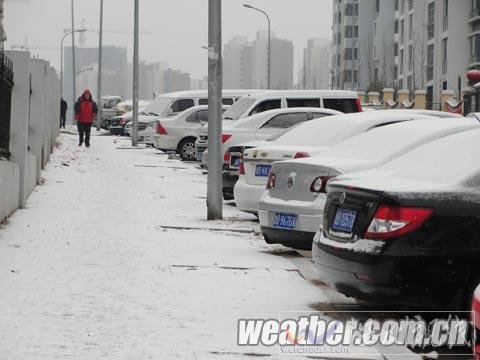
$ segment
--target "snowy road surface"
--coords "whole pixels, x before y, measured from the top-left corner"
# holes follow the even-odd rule
[[[77,148],[75,135],[60,136],[60,145],[43,175],[44,181],[29,198],[27,209],[17,211],[0,230],[0,359],[249,359],[245,353],[278,354],[277,348],[241,348],[236,345],[237,321],[241,318],[278,318],[279,311],[314,311],[334,301],[350,302],[315,281],[309,260],[280,247],[267,246],[258,234],[258,224],[250,217],[227,205],[225,209],[226,220],[210,223],[205,220],[206,177],[194,165],[168,159],[166,155],[152,149],[128,149],[127,141],[105,136],[94,136],[91,149]],[[224,229],[220,231],[201,230],[206,228]]]

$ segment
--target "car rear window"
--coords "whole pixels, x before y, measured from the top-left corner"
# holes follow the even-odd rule
[[[289,108],[304,107],[320,107],[320,99],[318,98],[295,98],[291,99],[287,99],[287,105]]]
[[[324,107],[326,108],[339,111],[345,113],[354,113],[358,112],[358,110],[356,104],[356,99],[334,98],[325,98],[323,99]]]

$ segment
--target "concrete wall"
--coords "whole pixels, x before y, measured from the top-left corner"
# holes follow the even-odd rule
[[[19,200],[19,189],[20,173],[20,169],[18,165],[7,161],[0,161],[0,221],[1,221],[10,215],[14,211],[18,208]]]
[[[59,127],[59,117],[60,83],[55,70],[44,60],[31,58],[30,53],[23,51],[7,51],[6,55],[13,61],[14,85],[12,93],[12,106],[10,128],[10,148],[11,156],[8,162],[4,161],[0,162],[0,221],[2,220],[18,207],[25,207],[27,199],[35,187],[41,180],[41,171],[47,163],[54,148]],[[11,193],[8,198],[1,194],[4,189],[8,189]]]

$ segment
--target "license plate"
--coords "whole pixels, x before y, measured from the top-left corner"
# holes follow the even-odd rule
[[[262,177],[268,177],[270,173],[271,169],[271,165],[256,165],[255,176]]]
[[[196,160],[198,161],[202,161],[202,156],[203,152],[201,152],[197,151],[195,155],[196,156]]]
[[[241,158],[239,157],[232,157],[231,160],[231,166],[235,167],[239,167],[240,165]]]
[[[297,215],[279,213],[275,213],[273,221],[273,227],[275,227],[287,229],[294,229],[296,224],[297,219]]]
[[[338,208],[331,228],[332,230],[337,231],[343,232],[351,234],[353,232],[353,228],[357,215],[357,211],[342,208]]]

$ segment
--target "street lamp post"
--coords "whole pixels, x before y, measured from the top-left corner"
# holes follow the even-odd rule
[[[138,146],[138,100],[139,94],[138,90],[139,82],[139,0],[134,0],[134,39],[133,74],[133,107],[132,130],[131,136],[132,144],[134,147]]]
[[[268,15],[265,11],[248,4],[243,4],[244,7],[247,8],[255,10],[264,14],[267,20],[268,30],[268,49],[267,70],[267,86],[269,90],[271,87],[271,24],[270,19]]]
[[[61,95],[63,98],[63,57],[64,41],[67,36],[73,34],[73,31],[68,31],[62,36],[61,41],[61,75],[60,73],[61,79]],[[87,30],[85,29],[77,29],[79,30],[75,30],[75,33],[85,32]]]
[[[75,47],[75,32],[74,9],[74,0],[71,0],[71,21],[72,43],[72,75],[73,73],[72,80],[72,86],[73,90],[72,95],[72,104],[75,104],[76,100],[76,78],[75,74],[76,70]]]
[[[96,123],[97,131],[101,130],[100,129],[102,118],[102,108],[101,104],[102,90],[102,62],[103,40],[103,0],[100,0],[100,11],[99,34],[98,58],[98,69],[97,92],[97,103],[100,109],[97,115],[97,119]]]

